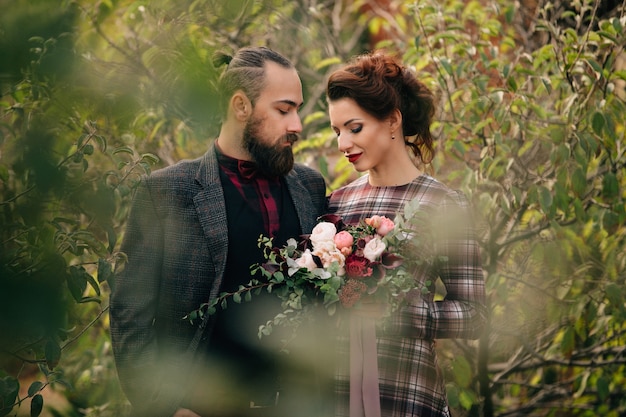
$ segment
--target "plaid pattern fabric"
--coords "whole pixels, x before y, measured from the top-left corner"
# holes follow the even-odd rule
[[[279,178],[268,178],[261,175],[255,175],[253,179],[244,179],[239,170],[239,165],[242,161],[227,156],[220,152],[218,145],[216,149],[219,164],[221,169],[226,173],[229,179],[252,208],[260,211],[263,218],[265,233],[268,236],[272,236],[280,227],[279,211],[275,195],[280,195],[280,182]]]
[[[426,295],[415,294],[403,308],[379,326],[377,333],[380,396],[382,417],[418,416],[422,417],[449,416],[444,383],[437,362],[434,338],[478,338],[486,317],[484,281],[479,247],[475,239],[467,200],[463,194],[448,188],[428,175],[422,175],[406,185],[394,187],[373,187],[368,184],[368,176],[366,175],[331,194],[329,202],[329,211],[341,216],[347,224],[354,224],[367,217],[378,215],[394,218],[407,202],[417,198],[420,203],[420,210],[427,210],[434,222],[448,223],[448,229],[431,245],[438,255],[443,255],[440,262],[416,273],[416,283],[439,277],[448,291],[444,300],[435,301],[432,292]],[[340,357],[336,374],[337,416],[349,416],[349,360],[345,359],[349,352],[349,338],[340,335],[338,351]]]

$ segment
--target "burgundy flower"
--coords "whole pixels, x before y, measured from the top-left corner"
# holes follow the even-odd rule
[[[345,265],[346,275],[350,278],[360,279],[371,276],[373,272],[373,270],[370,265],[370,263],[365,257],[359,256],[355,254],[351,254],[346,258]]]
[[[339,231],[344,230],[346,226],[341,217],[337,215],[333,214],[326,214],[321,216],[316,220],[319,222],[328,222],[334,224],[338,232]]]
[[[274,273],[279,271],[281,266],[275,263],[268,263],[270,262],[261,264],[262,268],[264,269],[271,274],[275,274]]]
[[[399,255],[387,252],[383,252],[381,256],[381,263],[384,268],[389,269],[394,269],[400,267],[404,262],[404,258]]]

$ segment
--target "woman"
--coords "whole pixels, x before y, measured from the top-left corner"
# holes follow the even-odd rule
[[[331,125],[337,135],[339,149],[358,171],[366,173],[353,182],[332,193],[329,202],[329,211],[338,215],[349,225],[375,215],[386,216],[393,219],[408,201],[417,199],[420,211],[428,212],[433,224],[440,214],[449,215],[447,219],[456,225],[444,233],[434,232],[440,238],[429,247],[437,253],[436,262],[415,272],[415,288],[425,285],[431,285],[430,292],[413,291],[408,301],[386,321],[378,320],[375,330],[375,347],[373,356],[360,362],[354,358],[362,346],[357,346],[355,333],[345,333],[340,339],[340,355],[351,355],[350,360],[339,360],[336,385],[337,416],[414,416],[425,417],[450,415],[446,399],[444,381],[438,368],[434,340],[440,338],[478,338],[485,319],[485,297],[480,255],[468,215],[468,202],[462,194],[452,190],[419,169],[431,161],[433,153],[433,141],[430,131],[431,120],[434,113],[433,97],[427,87],[417,80],[413,72],[386,54],[375,53],[360,56],[330,76],[327,87],[327,95]],[[446,297],[435,302],[432,285],[438,277],[445,286]],[[376,392],[366,387],[368,378],[373,379]],[[367,369],[376,360],[373,378]],[[370,402],[372,396],[377,397],[379,401]],[[415,236],[420,237],[420,230],[415,230]]]

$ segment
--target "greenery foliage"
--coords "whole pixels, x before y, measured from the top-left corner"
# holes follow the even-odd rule
[[[213,51],[248,45],[269,45],[290,57],[302,75],[305,95],[303,140],[297,146],[298,159],[319,169],[327,178],[330,192],[356,175],[337,153],[323,98],[325,77],[337,64],[376,45],[399,53],[438,96],[438,113],[433,128],[439,140],[433,168],[438,179],[462,189],[474,200],[491,312],[488,330],[479,342],[441,341],[442,365],[448,377],[450,402],[458,415],[486,416],[525,415],[622,416],[626,411],[625,355],[626,199],[626,55],[626,4],[596,0],[515,2],[501,0],[381,1],[246,0],[144,1],[118,0],[0,0],[0,311],[0,416],[20,413],[65,415],[122,416],[126,404],[117,384],[108,336],[107,308],[114,267],[125,262],[119,246],[132,192],[142,173],[203,153],[216,128],[213,86],[217,72],[210,61]],[[49,392],[62,392],[66,404],[49,403]]]

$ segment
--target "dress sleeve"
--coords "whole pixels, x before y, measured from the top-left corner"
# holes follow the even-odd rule
[[[435,299],[432,293],[424,295],[417,293],[391,319],[390,328],[393,333],[400,333],[405,336],[427,339],[456,338],[475,339],[479,337],[486,321],[485,291],[480,248],[475,237],[473,222],[468,202],[465,196],[460,192],[450,191],[437,208],[432,213],[435,260],[427,272],[427,279],[433,280],[439,278],[445,287],[445,297],[439,300]]]
[[[128,257],[128,261],[121,272],[117,272],[111,296],[110,313],[110,322],[112,345],[121,386],[131,403],[136,406],[142,402],[148,401],[154,394],[155,387],[151,386],[150,381],[156,381],[157,347],[154,325],[160,282],[160,269],[163,247],[163,234],[156,208],[147,185],[143,180],[134,197],[121,249]]]

